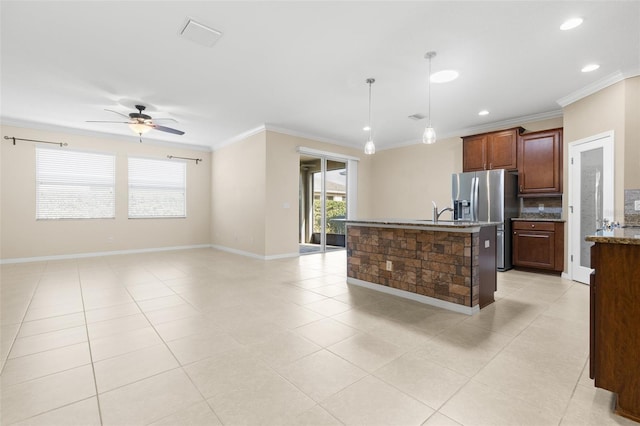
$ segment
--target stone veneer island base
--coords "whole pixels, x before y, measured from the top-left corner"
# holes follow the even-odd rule
[[[461,222],[441,221],[443,222],[391,220],[371,220],[347,221],[347,282],[459,312],[471,315],[493,302],[496,288],[496,223]]]

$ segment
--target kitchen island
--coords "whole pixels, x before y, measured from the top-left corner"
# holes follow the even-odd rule
[[[496,222],[433,221],[429,220],[374,219],[368,220],[347,220],[347,282],[459,312],[471,315],[493,302],[496,283]]]
[[[599,231],[595,235],[586,237],[587,241],[595,243],[591,248],[591,266],[594,270],[591,275],[590,314],[590,375],[596,387],[606,389],[616,394],[615,413],[640,423],[640,333],[640,277],[638,273],[638,265],[640,261],[640,226]]]

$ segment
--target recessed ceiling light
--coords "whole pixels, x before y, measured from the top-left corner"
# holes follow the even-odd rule
[[[572,29],[582,24],[583,20],[582,18],[577,17],[575,18],[571,18],[565,21],[560,27],[560,29],[564,31]]]
[[[364,128],[363,126],[363,131],[369,131],[370,129],[370,127],[369,126],[365,126]]]
[[[489,114],[489,111],[487,110],[483,110],[479,112],[478,115],[483,116],[485,116]]]
[[[590,64],[585,66],[580,70],[584,73],[591,72],[598,69],[600,66],[597,64]]]
[[[452,81],[459,77],[459,73],[454,70],[444,70],[432,74],[430,77],[430,81],[434,83],[444,83]]]

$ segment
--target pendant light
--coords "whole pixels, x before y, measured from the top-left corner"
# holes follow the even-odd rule
[[[436,51],[430,51],[425,54],[425,58],[429,60],[428,79],[428,124],[424,131],[422,139],[424,144],[432,144],[436,142],[436,134],[435,130],[432,126],[431,121],[431,88],[430,90],[431,82],[431,62],[432,58],[436,56]]]
[[[374,78],[368,78],[366,81],[367,84],[369,84],[369,97],[368,128],[369,134],[368,139],[364,147],[364,154],[371,155],[375,153],[375,147],[372,136],[371,115],[371,87],[375,80]]]

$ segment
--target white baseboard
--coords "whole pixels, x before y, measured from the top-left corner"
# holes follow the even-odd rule
[[[414,293],[386,286],[348,277],[347,279],[347,283],[356,285],[396,296],[412,300],[429,305],[449,310],[468,315],[472,315],[480,311],[479,304],[473,307],[469,307]]]
[[[151,248],[138,249],[120,250],[101,252],[78,253],[61,255],[41,256],[36,257],[20,258],[0,259],[0,264],[9,264],[35,262],[61,260],[107,256],[129,254],[134,254],[156,252],[182,250],[205,248],[211,248],[211,245],[207,244],[200,245],[176,246],[167,247]]]
[[[286,258],[299,257],[299,252],[275,255],[265,256],[224,246],[216,245],[211,245],[211,248],[230,253],[244,256],[262,260],[273,260]]]
[[[265,256],[264,259],[267,260],[273,260],[289,258],[299,257],[301,253],[297,252],[293,252],[295,253],[290,253],[275,255]]]

